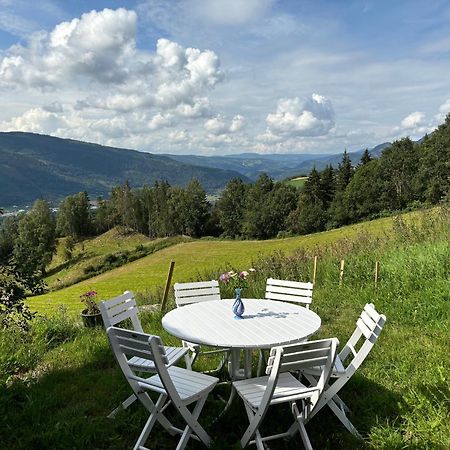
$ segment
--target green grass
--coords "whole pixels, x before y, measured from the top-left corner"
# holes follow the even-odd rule
[[[449,220],[448,212],[434,219],[429,216],[410,223],[397,222],[388,234],[376,237],[354,235],[320,249],[320,262],[312,307],[321,317],[323,325],[315,337],[338,336],[342,346],[354,330],[356,319],[366,302],[374,302],[378,310],[387,315],[387,322],[371,354],[340,394],[352,411],[351,420],[364,437],[364,442],[353,438],[329,411],[323,410],[306,426],[314,448],[327,449],[427,449],[442,450],[450,448],[450,353],[448,348],[450,332],[450,243],[448,238]],[[123,449],[132,447],[146,420],[144,408],[137,403],[111,421],[105,416],[130,393],[112,355],[103,330],[82,329],[66,316],[58,313],[52,317],[37,319],[28,335],[12,330],[0,333],[0,446],[13,450],[36,448],[81,449]],[[215,439],[213,449],[240,448],[238,442],[248,423],[241,401],[235,401],[230,411],[214,425],[213,420],[223,406],[218,397],[227,395],[227,386],[220,386],[209,398],[200,420]],[[265,277],[269,274],[281,276],[306,274],[310,269],[310,259],[302,250],[288,256],[268,255],[254,262],[258,270],[253,291],[263,293]],[[290,411],[281,405],[266,417],[264,431],[281,431],[290,424]],[[174,345],[179,342],[162,330],[160,313],[142,314],[144,330],[161,335],[166,344]],[[147,443],[148,448],[174,448],[176,441],[157,427]],[[270,449],[302,448],[297,434],[295,441],[274,441]],[[200,277],[207,277],[216,269],[204,266],[190,259]],[[343,284],[339,284],[338,264],[341,257],[347,259]],[[373,264],[380,261],[380,280],[376,289],[373,280]],[[214,361],[204,357],[198,361],[198,370],[216,366]],[[176,421],[177,413],[169,407],[167,414]],[[203,448],[194,442],[189,448]],[[212,244],[202,241],[194,244]]]
[[[134,253],[149,253],[187,239],[178,237],[152,240],[138,233],[128,231],[121,227],[115,228],[97,237],[76,243],[73,253],[73,257],[69,260],[64,259],[64,249],[66,238],[61,238],[58,243],[57,250],[47,270],[48,274],[45,281],[49,289],[54,291],[76,283],[93,276],[92,272],[101,272],[109,270],[108,259],[126,259]],[[116,265],[120,265],[121,261],[116,261]]]
[[[305,183],[308,178],[307,176],[302,176],[304,177],[298,177],[290,179],[285,181],[286,184],[299,188],[303,187]]]
[[[58,306],[65,305],[70,313],[77,313],[82,309],[79,297],[83,292],[93,289],[97,291],[100,298],[105,299],[119,295],[128,289],[147,297],[155,293],[159,287],[164,286],[171,259],[176,262],[172,281],[184,282],[196,278],[205,271],[215,267],[216,271],[212,276],[216,277],[222,268],[231,267],[247,269],[255,261],[262,256],[277,251],[291,253],[300,248],[310,249],[334,242],[345,237],[351,238],[361,233],[368,233],[372,235],[381,235],[392,225],[392,218],[383,218],[330,231],[299,237],[261,241],[200,240],[174,245],[116,269],[107,272],[58,291],[51,292],[28,300],[28,304],[32,309],[42,313],[51,313],[57,310]]]

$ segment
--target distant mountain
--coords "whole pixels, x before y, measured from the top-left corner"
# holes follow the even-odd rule
[[[139,187],[145,184],[152,184],[157,180],[166,180],[173,185],[185,185],[194,177],[198,178],[208,192],[215,192],[223,188],[230,179],[239,176],[246,181],[251,181],[235,171],[224,168],[202,167],[178,161],[165,156],[104,146],[32,133],[10,132],[0,134],[0,206],[25,205],[40,197],[51,200],[58,200],[66,196],[86,190],[92,198],[108,195],[111,188],[128,180],[133,187]]]
[[[342,153],[325,155],[321,154],[266,154],[244,153],[226,156],[173,155],[169,154],[164,155],[182,163],[191,164],[212,168],[219,168],[236,171],[252,180],[256,180],[261,173],[265,172],[275,179],[282,179],[291,177],[297,175],[306,175],[315,167],[319,170],[330,164],[335,168],[342,159]],[[388,147],[391,143],[387,142],[374,147],[369,150],[373,157],[378,157],[384,148]],[[363,149],[358,151],[349,153],[349,157],[356,166],[359,161],[364,151]]]

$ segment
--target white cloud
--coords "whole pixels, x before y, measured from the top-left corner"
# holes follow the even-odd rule
[[[279,100],[276,112],[267,115],[266,120],[269,132],[276,135],[289,136],[318,136],[325,135],[334,127],[334,111],[331,102],[326,98],[317,94],[313,94],[309,99],[302,101],[297,97],[290,99],[285,99]]]
[[[169,114],[162,115],[160,112],[152,117],[148,123],[148,126],[150,130],[155,130],[159,129],[163,127],[170,126],[172,123],[173,116]]]
[[[439,108],[439,113],[436,117],[436,118],[439,122],[443,122],[448,114],[450,113],[450,98],[448,99],[447,99],[445,103],[442,104]]]
[[[236,133],[242,130],[245,125],[245,120],[243,116],[239,115],[234,116],[231,120],[231,122],[227,121],[223,116],[219,115],[207,120],[204,124],[204,128],[210,133],[217,136],[224,135],[231,133]]]
[[[13,46],[9,51],[9,55],[3,58],[0,65],[0,81],[19,86],[27,86],[45,89],[54,89],[71,83],[75,80],[81,81],[85,78],[89,81],[104,83],[110,82],[119,83],[124,81],[127,76],[127,62],[134,51],[136,26],[137,17],[135,12],[122,9],[115,10],[105,9],[100,12],[92,11],[68,22],[63,22],[56,26],[51,33],[41,32],[33,34],[30,39],[27,47],[19,46]]]
[[[404,118],[401,122],[401,128],[405,130],[413,129],[423,124],[425,118],[425,114],[421,112],[413,112]]]
[[[0,129],[3,131],[18,131],[31,132],[45,134],[49,134],[60,128],[64,128],[68,125],[67,121],[62,117],[53,112],[47,111],[41,108],[32,108],[24,113],[23,115],[13,118],[9,121],[0,122]]]
[[[189,133],[185,130],[176,130],[168,134],[168,138],[172,141],[178,143],[186,142],[188,141],[190,137]]]

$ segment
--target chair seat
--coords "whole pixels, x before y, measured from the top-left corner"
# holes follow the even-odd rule
[[[298,399],[310,397],[314,392],[318,391],[318,388],[312,387],[307,387],[303,384],[291,374],[288,371],[279,375],[278,381],[270,404],[277,404],[279,399],[286,403],[286,397],[292,397],[293,401]],[[258,409],[261,403],[270,376],[261,377],[243,380],[235,382],[233,384],[241,398],[254,409]]]
[[[337,378],[341,377],[345,372],[345,368],[339,356],[336,356],[335,363],[330,374],[330,377]],[[323,370],[323,366],[316,366],[314,367],[313,367],[302,370],[303,373],[319,377],[320,375]]]
[[[156,370],[153,361],[138,357],[133,357],[128,360],[129,366],[134,370],[138,371],[149,372],[155,372]],[[165,347],[166,355],[168,359],[168,367],[174,364],[190,350],[182,347]]]
[[[212,390],[219,380],[219,379],[215,377],[174,366],[167,369],[169,375],[178,394],[183,402],[187,404],[195,400],[200,396]],[[155,375],[145,379],[139,378],[139,384],[143,387],[160,392],[165,391],[164,387],[159,375]]]

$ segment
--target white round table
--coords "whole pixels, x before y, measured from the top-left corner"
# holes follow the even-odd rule
[[[318,330],[321,324],[321,319],[316,313],[304,307],[291,303],[260,299],[243,299],[245,310],[242,320],[236,319],[232,311],[234,299],[200,302],[180,307],[169,312],[162,318],[162,326],[171,334],[183,340],[198,344],[216,347],[231,348],[230,368],[230,375],[233,379],[251,376],[251,349],[266,349],[276,346],[289,344],[303,341]],[[246,350],[243,374],[239,367],[239,357],[241,348]]]

